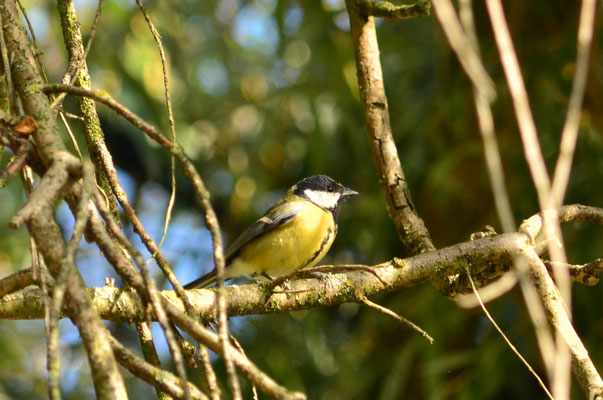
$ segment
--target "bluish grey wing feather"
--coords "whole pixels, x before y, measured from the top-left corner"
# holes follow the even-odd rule
[[[295,203],[285,203],[276,205],[271,209],[261,218],[248,228],[229,246],[225,252],[226,266],[237,256],[244,245],[285,224],[291,221],[299,212],[302,205]]]

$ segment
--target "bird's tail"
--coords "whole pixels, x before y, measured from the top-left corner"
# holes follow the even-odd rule
[[[184,288],[185,289],[205,288],[210,286],[216,282],[216,273],[215,269],[209,273],[185,285]]]

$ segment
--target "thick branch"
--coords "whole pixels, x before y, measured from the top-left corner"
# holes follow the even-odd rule
[[[402,168],[392,133],[389,114],[387,98],[385,92],[376,33],[373,17],[367,16],[363,13],[356,0],[345,0],[350,18],[351,31],[356,57],[357,74],[364,118],[374,159],[378,170],[380,182],[386,194],[387,204],[390,217],[394,222],[399,236],[404,246],[410,254],[418,254],[435,249],[423,221],[418,215],[412,202],[410,192]]]
[[[347,302],[359,302],[363,298],[412,286],[446,275],[459,273],[468,268],[473,273],[488,268],[511,267],[514,256],[522,249],[530,246],[528,237],[517,233],[500,235],[462,243],[439,250],[404,259],[396,259],[372,267],[374,274],[367,271],[364,265],[356,271],[345,273],[334,273],[329,276],[330,284],[326,285],[319,279],[299,279],[290,282],[291,290],[273,293],[270,283],[261,283],[239,286],[230,286],[226,288],[229,315],[262,314],[298,310],[335,305]],[[91,294],[95,307],[103,318],[114,321],[142,321],[145,316],[140,298],[134,293],[110,287],[91,289]],[[0,318],[39,318],[43,316],[42,300],[39,293],[32,291],[25,294],[21,297],[0,303]],[[198,318],[206,321],[215,319],[215,290],[203,290],[189,290],[189,298],[197,313]],[[184,306],[172,291],[164,291],[163,294],[170,304],[184,312]],[[21,307],[24,302],[28,303],[27,314],[22,314]],[[319,267],[316,269],[325,269],[331,267]]]
[[[70,0],[59,0],[58,8],[64,39],[70,62],[69,71],[76,71],[75,85],[85,88],[91,88],[91,82],[85,58],[85,52],[77,13],[74,2]],[[106,150],[106,144],[94,100],[79,97],[78,106],[83,118],[84,131],[88,147],[89,154],[95,165],[97,182],[106,194],[113,211],[118,211],[114,199],[111,195],[111,190],[106,176],[108,172],[102,159],[108,152],[102,153],[101,150]],[[63,80],[68,82],[72,78],[68,72]]]
[[[1,10],[5,38],[8,50],[11,55],[11,67],[15,88],[21,99],[25,113],[35,119],[38,129],[32,134],[37,145],[37,149],[44,163],[48,164],[55,152],[65,149],[58,132],[55,122],[54,116],[51,111],[48,98],[41,90],[43,82],[37,70],[35,59],[30,47],[28,38],[17,11],[14,0],[7,0],[2,3]]]
[[[573,327],[568,315],[563,301],[556,286],[555,285],[544,264],[532,248],[523,252],[523,256],[527,258],[530,265],[531,277],[537,289],[545,309],[548,321],[562,336],[565,342],[570,348],[572,359],[572,369],[577,382],[586,398],[591,399],[599,399],[603,398],[603,381],[597,371],[584,346]]]

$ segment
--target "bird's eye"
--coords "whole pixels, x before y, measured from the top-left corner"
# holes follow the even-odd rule
[[[327,191],[331,193],[334,192],[334,187],[330,185],[327,187]]]

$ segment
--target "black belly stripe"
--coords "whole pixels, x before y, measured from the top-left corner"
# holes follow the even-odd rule
[[[304,268],[317,258],[327,244],[332,235],[333,231],[330,227],[327,232],[327,234],[323,240],[318,250],[304,263],[299,267],[296,269],[300,269]]]

